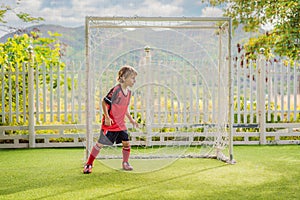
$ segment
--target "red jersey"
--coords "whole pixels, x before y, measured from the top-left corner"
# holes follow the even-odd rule
[[[125,115],[128,109],[129,104],[130,102],[131,92],[129,89],[127,95],[125,95],[122,89],[120,84],[119,84],[115,86],[114,86],[104,98],[104,100],[108,109],[108,113],[113,122],[111,126],[108,126],[104,124],[104,120],[105,118],[103,114],[102,123],[102,128],[103,130],[114,131],[118,131],[127,130],[127,128],[125,124]]]

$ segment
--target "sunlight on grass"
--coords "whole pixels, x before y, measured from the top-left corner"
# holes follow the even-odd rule
[[[0,150],[0,165],[1,169],[0,176],[0,199],[117,199],[295,199],[299,198],[300,173],[298,169],[300,164],[299,145],[289,146],[238,146],[234,148],[237,164],[231,165],[212,159],[179,159],[169,166],[153,172],[142,173],[124,172],[120,169],[115,170],[100,162],[95,162],[93,173],[88,175],[82,174],[83,160],[83,149],[78,148],[60,149],[40,149]],[[149,167],[153,165],[153,161],[148,161]],[[116,160],[119,166],[122,160]]]

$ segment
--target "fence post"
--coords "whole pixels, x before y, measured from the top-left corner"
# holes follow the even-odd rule
[[[34,47],[30,46],[28,48],[29,55],[28,72],[28,107],[29,119],[28,123],[29,133],[29,148],[34,148],[35,146],[35,129],[34,110],[34,70],[33,65],[34,67],[34,61],[33,48]]]
[[[265,61],[264,50],[262,47],[258,56],[257,68],[258,78],[257,76],[258,82],[257,84],[258,88],[257,87],[258,95],[257,107],[258,111],[258,122],[260,133],[260,144],[266,144],[266,139],[265,132],[266,134],[265,115],[265,110],[266,112],[265,105]]]

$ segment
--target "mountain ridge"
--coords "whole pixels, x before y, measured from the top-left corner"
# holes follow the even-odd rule
[[[5,35],[0,38],[0,43],[6,43],[7,39],[14,36],[14,34],[30,33],[30,32],[35,30],[40,32],[42,37],[49,37],[48,32],[57,33],[62,35],[58,38],[63,45],[66,50],[66,58],[76,61],[77,60],[84,60],[85,38],[85,26],[71,27],[67,27],[59,25],[49,24],[42,24],[38,25],[34,25],[23,29],[23,30],[10,33]],[[233,54],[235,53],[237,44],[240,43],[245,39],[248,39],[251,35],[253,38],[253,34],[244,32],[240,26],[239,28],[235,29],[233,36],[232,46]]]

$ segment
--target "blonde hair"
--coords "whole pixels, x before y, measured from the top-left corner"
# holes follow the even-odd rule
[[[123,66],[122,66],[118,73],[117,81],[121,83],[124,81],[122,78],[126,79],[128,77],[133,74],[136,75],[138,74],[136,70],[131,66],[127,65]]]

